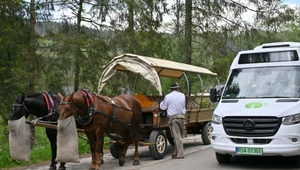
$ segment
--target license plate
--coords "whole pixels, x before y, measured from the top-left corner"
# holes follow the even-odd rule
[[[240,147],[236,147],[236,154],[245,155],[262,155],[263,151],[263,149],[261,148],[254,148]]]

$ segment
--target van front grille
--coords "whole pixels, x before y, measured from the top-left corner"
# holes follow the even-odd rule
[[[276,134],[281,124],[282,119],[275,117],[271,117],[265,116],[261,117],[257,116],[253,117],[253,116],[249,117],[235,116],[232,116],[228,117],[224,117],[223,120],[223,124],[225,131],[228,135],[234,136],[255,137],[261,137],[272,136]]]

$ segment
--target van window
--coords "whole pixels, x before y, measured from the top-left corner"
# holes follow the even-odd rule
[[[291,66],[289,67],[283,67],[253,68],[233,69],[228,81],[223,94],[222,98],[225,99],[251,98],[300,98],[300,67]]]
[[[241,64],[260,63],[273,62],[277,62],[294,61],[298,61],[299,59],[296,49],[292,51],[288,51],[274,52],[270,52],[256,53],[242,54],[240,55],[238,63]]]

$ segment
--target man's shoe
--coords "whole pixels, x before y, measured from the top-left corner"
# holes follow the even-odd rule
[[[184,157],[177,157],[176,155],[172,155],[172,159],[184,159]]]

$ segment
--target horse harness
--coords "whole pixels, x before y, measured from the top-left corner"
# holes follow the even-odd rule
[[[88,90],[82,89],[81,91],[84,96],[85,97],[88,108],[88,115],[82,117],[78,115],[79,116],[75,116],[76,121],[81,125],[84,126],[88,124],[89,124],[92,119],[93,114],[99,114],[109,119],[110,123],[108,132],[106,133],[105,134],[114,140],[118,143],[120,143],[118,139],[109,133],[112,126],[112,124],[114,121],[119,123],[123,128],[127,129],[136,135],[141,136],[141,135],[129,128],[128,124],[124,123],[117,119],[116,114],[116,108],[121,108],[128,111],[132,111],[133,110],[117,105],[113,99],[114,98],[109,98],[109,101],[108,101],[95,93],[93,93],[91,94]],[[92,96],[92,94],[105,102],[112,105],[113,109],[113,115],[111,116],[103,112],[94,109],[94,100]],[[61,104],[72,104],[72,102],[68,102],[62,103],[61,101]]]
[[[111,116],[103,112],[102,112],[95,110],[94,105],[94,100],[92,96],[93,95],[108,103],[109,103],[109,102],[101,97],[94,93],[90,93],[88,90],[82,89],[81,91],[84,96],[86,100],[86,102],[88,109],[88,115],[82,117],[78,115],[79,116],[75,116],[76,120],[80,125],[84,126],[90,123],[90,122],[92,118],[93,113],[97,113],[107,118],[111,121],[118,121],[116,117],[115,108],[121,108],[126,110],[131,111],[130,109],[116,105],[115,101],[111,98],[109,98],[110,100],[110,104],[113,106],[113,115]],[[70,104],[73,102],[62,102],[59,104]],[[121,121],[120,123],[122,123]]]
[[[47,92],[41,92],[42,95],[46,103],[48,111],[48,114],[42,117],[38,118],[38,120],[41,120],[45,118],[49,117],[48,121],[53,121],[57,120],[58,116],[58,112],[56,108],[53,100],[52,95]],[[14,107],[23,107],[22,110],[23,115],[25,115],[25,109],[28,113],[29,111],[26,106],[24,101],[22,104],[13,104]]]
[[[45,117],[49,117],[48,120],[51,121],[55,121],[57,120],[59,115],[57,110],[55,106],[54,99],[53,101],[52,95],[46,92],[42,92],[42,94],[46,103],[48,111],[48,115],[45,116],[40,119],[43,119]]]

